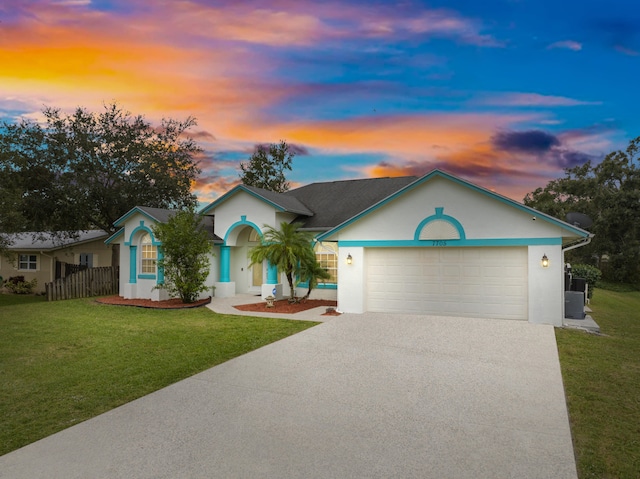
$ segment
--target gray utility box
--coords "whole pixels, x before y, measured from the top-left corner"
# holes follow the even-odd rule
[[[565,291],[565,318],[576,319],[584,319],[585,315],[584,310],[584,292],[572,291]]]

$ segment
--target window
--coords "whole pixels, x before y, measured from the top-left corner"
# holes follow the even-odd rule
[[[79,256],[79,264],[87,268],[92,268],[93,266],[93,254],[91,253],[81,253]]]
[[[37,255],[21,254],[19,256],[19,265],[18,270],[37,270]]]
[[[156,272],[157,248],[152,244],[150,235],[146,232],[141,239],[141,274],[155,274]]]
[[[318,242],[315,246],[316,259],[323,269],[324,269],[330,274],[330,278],[322,282],[326,283],[337,283],[338,263],[338,253],[337,255],[338,247],[336,242]]]
[[[253,243],[256,242],[260,242],[260,237],[258,231],[252,228],[249,234],[249,238],[248,241]]]

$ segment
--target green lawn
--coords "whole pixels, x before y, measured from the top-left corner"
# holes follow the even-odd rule
[[[0,430],[0,455],[73,425],[220,363],[315,325],[311,322],[219,315],[206,308],[179,310],[155,310],[97,304],[91,298],[47,303],[41,297],[0,295],[0,416],[2,423]]]
[[[564,383],[566,392],[579,475],[580,479],[640,478],[640,292],[618,292],[596,289],[592,301],[592,315],[601,328],[602,337],[574,330],[557,329],[556,334]]]
[[[101,305],[89,299],[47,303],[40,297],[0,295],[0,418],[0,455],[10,451],[234,357],[312,326],[312,322],[216,315],[206,308],[176,311],[163,311]],[[593,316],[601,327],[603,335],[598,336],[574,330],[557,329],[556,333],[580,478],[638,478],[640,469],[640,292],[618,292],[596,289],[592,303]]]

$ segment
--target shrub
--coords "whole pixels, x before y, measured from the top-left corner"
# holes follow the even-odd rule
[[[34,289],[37,285],[37,278],[30,281],[25,280],[24,276],[16,276],[8,278],[4,286],[10,291],[15,294],[32,294]]]
[[[156,288],[166,289],[171,296],[178,295],[184,303],[191,303],[196,301],[201,293],[208,290],[209,286],[205,284],[208,276],[210,263],[208,256],[212,249],[209,236],[202,222],[202,217],[193,210],[183,210],[170,217],[166,223],[161,223],[153,227],[154,234],[161,243],[164,256],[158,262],[158,267],[164,269],[164,283],[156,286]]]
[[[591,265],[585,264],[578,264],[572,266],[572,272],[574,277],[584,278],[589,286],[588,289],[588,297],[591,298],[593,294],[593,290],[597,285],[598,281],[602,278],[602,272],[597,268]]]

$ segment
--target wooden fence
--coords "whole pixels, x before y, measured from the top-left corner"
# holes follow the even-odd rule
[[[45,285],[47,300],[52,301],[114,294],[118,294],[119,290],[119,277],[118,268],[110,267],[97,267],[83,270],[72,274],[64,278],[58,279]]]

